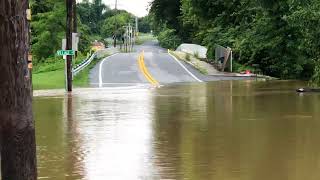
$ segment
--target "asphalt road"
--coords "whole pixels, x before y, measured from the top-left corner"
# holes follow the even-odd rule
[[[240,79],[233,77],[216,77],[203,75],[194,68],[185,62],[179,61],[167,53],[167,50],[162,48],[157,45],[157,42],[148,42],[135,48],[135,53],[119,53],[104,59],[93,68],[90,73],[90,82],[91,86],[96,87],[125,86],[130,86],[134,85],[139,86],[150,86],[151,84],[139,64],[139,57],[144,50],[144,62],[142,63],[149,75],[161,85],[176,83],[199,83],[209,81]]]

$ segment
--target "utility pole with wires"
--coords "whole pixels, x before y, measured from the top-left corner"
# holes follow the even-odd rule
[[[133,51],[134,39],[134,34],[135,34],[133,26],[129,23],[128,24],[128,25],[124,27],[125,29],[125,36],[124,34],[125,38],[124,36],[125,43],[124,48],[125,52],[131,52]]]
[[[66,50],[72,50],[72,34],[73,16],[73,1],[75,0],[66,0],[67,17],[66,20]],[[66,66],[67,70],[66,71],[66,78],[67,90],[68,92],[72,92],[72,57],[71,55],[67,55],[66,60]]]
[[[114,47],[116,47],[117,43],[117,33],[116,33],[118,26],[117,28],[118,24],[116,19],[114,34],[113,36],[114,42]],[[115,12],[117,15],[117,12],[118,0],[115,0]]]
[[[77,31],[77,24],[78,26],[77,21],[77,5],[76,0],[73,0],[73,6],[72,4],[73,10],[73,33],[77,33],[78,29]],[[75,51],[75,57],[77,57],[77,51]],[[77,37],[73,40],[74,42],[77,38]],[[75,46],[77,43],[76,41]]]
[[[135,30],[135,36],[138,36],[139,34],[139,29],[138,22],[138,18],[136,15],[135,20],[135,27],[136,25]]]
[[[73,5],[72,3],[73,10],[72,8],[73,12],[73,32],[76,33],[77,33],[77,5],[76,0],[74,0],[72,1]]]

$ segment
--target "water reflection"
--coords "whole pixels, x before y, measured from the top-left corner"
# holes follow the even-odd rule
[[[156,178],[156,173],[153,174],[150,150],[152,141],[152,130],[151,123],[154,106],[151,96],[151,92],[147,89],[138,89],[126,90],[128,89],[106,90],[93,89],[89,90],[75,92],[74,96],[66,95],[64,97],[48,98],[36,98],[35,102],[35,109],[39,110],[39,114],[45,116],[50,115],[45,111],[52,111],[47,109],[43,110],[40,107],[46,107],[46,102],[55,101],[49,107],[54,106],[58,113],[51,117],[57,122],[59,129],[40,121],[41,117],[36,116],[37,122],[37,128],[44,131],[37,131],[39,151],[39,162],[43,168],[39,168],[40,178],[59,179],[66,177],[69,179],[106,179],[139,179],[143,178],[150,179]],[[39,138],[45,134],[50,133],[42,128],[47,126],[52,128],[53,134],[59,134],[60,138],[54,135],[57,139],[58,146],[47,137]],[[49,155],[48,153],[61,154],[59,159]],[[57,151],[50,150],[51,147],[57,149]],[[49,167],[54,169],[48,172]]]
[[[157,130],[155,135],[157,144],[154,146],[158,159],[158,168],[163,170],[161,174],[163,179],[230,179],[239,177],[239,144],[236,136],[232,136],[237,130],[233,127],[232,116],[232,102],[228,96],[227,98],[222,94],[229,93],[230,88],[224,88],[225,84],[222,84],[223,90],[219,85],[212,87],[198,84],[187,87],[183,86],[164,89],[158,89],[160,96],[156,96],[155,102],[160,105],[157,106],[155,119]],[[168,104],[172,106],[164,110],[162,106]],[[215,94],[221,90],[221,94]],[[178,94],[172,92],[179,92]]]
[[[37,98],[34,102],[34,109],[36,109],[34,115],[36,126],[37,151],[38,155],[38,169],[40,173],[40,178],[63,179],[66,172],[65,171],[65,135],[64,122],[62,109],[63,99],[61,98]]]
[[[34,103],[37,134],[39,170],[40,177],[50,179],[88,179],[93,180],[106,179],[200,179],[279,180],[320,179],[320,173],[316,170],[319,168],[320,148],[318,141],[320,137],[320,94],[305,94],[301,97],[292,90],[303,85],[298,82],[262,82],[247,81],[231,82],[217,82],[210,84],[198,84],[167,86],[158,89],[138,88],[84,89],[76,90],[72,96],[57,93],[47,92],[51,97],[36,96]]]
[[[150,157],[150,145],[152,141],[151,132],[151,117],[153,113],[153,105],[149,90],[116,91],[118,92],[106,91],[102,93],[98,91],[88,94],[78,94],[79,99],[78,103],[82,105],[76,110],[76,114],[79,119],[79,131],[84,137],[85,141],[81,146],[86,151],[84,159],[85,165],[85,179],[104,179],[107,177],[111,179],[139,179],[152,176]],[[99,99],[97,99],[97,94],[99,94]]]

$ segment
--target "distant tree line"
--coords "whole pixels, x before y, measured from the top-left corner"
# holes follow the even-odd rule
[[[151,31],[151,25],[152,21],[151,16],[147,15],[147,16],[139,18],[138,20],[139,24],[139,32],[146,33],[150,33]]]
[[[250,66],[257,63],[262,72],[269,75],[282,78],[308,78],[312,77],[315,81],[319,81],[320,33],[320,1],[316,0],[284,0],[280,1],[276,0],[154,0],[151,4],[150,14],[152,21],[153,28],[158,36],[161,43],[169,48],[176,48],[180,42],[188,42],[200,44],[209,48],[208,57],[213,58],[214,54],[214,50],[217,44],[232,47],[235,53],[235,58],[239,64]],[[175,42],[167,41],[172,38]]]
[[[61,49],[61,40],[65,37],[66,21],[66,15],[65,0],[32,0],[30,1],[33,17],[31,25],[32,31],[32,53],[34,57],[34,64],[45,63],[50,58],[54,56],[57,50]],[[95,40],[104,41],[104,39],[112,37],[115,34],[119,34],[123,33],[123,27],[128,23],[134,23],[135,19],[133,15],[123,10],[111,10],[109,7],[102,3],[102,0],[95,0],[91,1],[87,0],[83,0],[82,2],[77,4],[77,10],[78,32],[81,34],[79,48],[80,52],[87,52],[90,48],[90,43]]]

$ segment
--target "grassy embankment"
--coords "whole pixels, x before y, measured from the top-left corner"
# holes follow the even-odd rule
[[[188,63],[194,67],[196,69],[202,74],[204,75],[208,75],[208,70],[203,67],[201,67],[198,63],[194,62],[193,63],[190,61],[194,60],[192,61],[198,61],[199,63],[200,59],[198,58],[194,55],[193,55],[186,53],[182,53],[178,54],[178,53],[172,50],[169,50],[169,53],[175,57],[179,60],[184,61]]]
[[[64,72],[65,61],[61,58],[53,58],[47,60],[46,63],[42,63],[35,66],[34,65],[33,74],[33,87],[35,90],[40,89],[60,89],[65,88],[65,70]],[[83,87],[89,84],[88,75],[89,71],[96,62],[96,59],[89,67],[84,70],[74,78],[73,85],[76,87]],[[87,57],[80,54],[79,55],[74,62],[74,65],[80,63]]]

